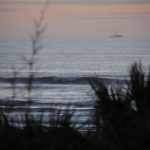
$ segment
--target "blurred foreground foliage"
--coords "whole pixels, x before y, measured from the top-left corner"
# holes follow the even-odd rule
[[[19,150],[149,150],[150,148],[150,73],[147,74],[143,72],[141,65],[136,63],[132,65],[130,72],[130,79],[124,84],[117,83],[112,85],[107,85],[104,81],[97,78],[92,78],[89,82],[92,88],[95,92],[97,98],[93,107],[94,113],[89,117],[92,121],[93,128],[88,130],[84,132],[79,131],[77,127],[70,122],[72,118],[74,113],[68,110],[58,111],[53,112],[53,114],[49,116],[49,126],[44,126],[42,122],[42,112],[40,119],[37,120],[31,113],[26,112],[24,116],[24,126],[15,126],[15,118],[11,118],[8,113],[4,112],[6,110],[1,108],[0,115],[0,150],[8,150],[12,149]]]

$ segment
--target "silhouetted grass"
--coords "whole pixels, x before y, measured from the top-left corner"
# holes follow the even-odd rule
[[[19,125],[15,125],[16,117],[10,117],[8,112],[6,113],[5,109],[1,109],[0,116],[0,149],[3,150],[13,149],[30,150],[74,150],[78,150],[82,149],[89,150],[99,150],[97,149],[106,150],[150,150],[150,77],[143,72],[141,65],[133,64],[130,70],[130,80],[125,84],[117,83],[109,86],[102,80],[96,78],[89,81],[97,96],[94,108],[94,115],[92,116],[93,124],[93,129],[85,132],[84,133],[78,130],[75,125],[72,124],[71,120],[75,112],[68,109],[64,110],[60,110],[50,111],[49,120],[49,125],[45,126],[43,123],[43,113],[38,117],[27,112],[24,116],[25,121],[22,127],[22,123]]]
[[[35,149],[39,150],[50,149],[59,149],[66,150],[79,149],[83,147],[85,140],[80,132],[72,125],[70,120],[72,116],[72,112],[71,114],[69,110],[63,110],[55,113],[55,116],[50,117],[49,120],[50,118],[49,126],[44,126],[42,120],[42,113],[41,115],[41,119],[37,120],[35,115],[34,117],[31,113],[26,113],[25,117],[25,121],[23,126],[22,127],[20,122],[20,126],[15,126],[12,122],[16,123],[15,122],[15,118],[14,117],[11,121],[10,117],[5,114],[5,112],[1,112],[0,117],[0,148],[1,150],[16,149],[28,150]]]
[[[136,64],[136,63],[131,66],[130,72],[130,79],[127,84],[123,85],[118,84],[109,86],[102,81],[98,79],[93,79],[90,83],[95,92],[97,96],[97,100],[95,105],[93,121],[96,127],[95,135],[98,142],[94,144],[98,147],[101,146],[105,149],[118,149],[137,150],[150,149],[150,87],[150,74],[146,75],[145,74],[142,69],[141,64]]]

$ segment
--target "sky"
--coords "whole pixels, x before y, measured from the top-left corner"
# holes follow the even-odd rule
[[[117,32],[135,34],[135,33],[140,34],[144,33],[146,34],[150,34],[150,0],[50,0],[48,11],[46,12],[45,19],[45,23],[47,27],[48,32],[70,34],[92,34],[103,33],[110,34],[113,32]],[[0,16],[0,31],[2,32],[25,31],[30,31],[33,25],[33,20],[39,16],[39,13],[43,6],[42,3],[36,3],[41,0],[34,0],[35,3],[24,3],[28,1],[20,0],[8,0],[0,0]],[[32,1],[28,0],[29,2],[34,2]]]
[[[89,3],[92,4],[90,3],[103,4],[136,4],[141,3],[139,4],[146,3],[150,3],[150,0],[49,0],[50,2],[59,3],[74,3],[74,4],[76,3],[81,4],[85,4]],[[42,2],[45,0],[0,0],[0,1],[7,2],[11,2],[15,1],[22,2],[28,2],[26,1],[32,2],[30,1],[34,2],[32,1],[37,2],[42,1]]]

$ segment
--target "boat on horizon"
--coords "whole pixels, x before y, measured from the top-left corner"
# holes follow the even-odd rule
[[[109,37],[114,38],[122,38],[124,36],[122,34],[118,34],[116,31],[114,34]]]

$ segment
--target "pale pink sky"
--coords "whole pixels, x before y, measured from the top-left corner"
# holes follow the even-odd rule
[[[134,33],[138,32],[139,33],[150,33],[150,4],[146,4],[141,4],[114,4],[109,5],[101,4],[85,4],[87,5],[79,4],[50,4],[47,13],[46,11],[45,22],[48,32],[77,33],[106,33],[111,33],[116,31],[121,32]],[[33,23],[34,18],[38,18],[40,10],[43,7],[39,4],[9,3],[0,3],[0,32],[24,31],[28,32],[32,29]]]

